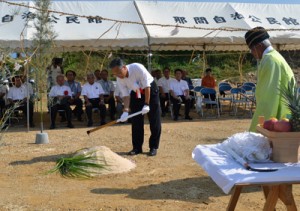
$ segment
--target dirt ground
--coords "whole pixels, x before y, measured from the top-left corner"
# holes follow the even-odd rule
[[[0,210],[112,210],[123,211],[128,210],[132,211],[157,210],[225,210],[230,198],[213,182],[207,174],[192,158],[191,153],[197,144],[212,144],[217,143],[238,132],[242,132],[248,129],[250,122],[249,118],[222,117],[218,119],[202,119],[193,113],[194,121],[181,120],[177,122],[171,121],[168,116],[163,119],[163,129],[160,148],[156,157],[149,157],[145,154],[132,157],[125,156],[125,152],[131,150],[131,128],[129,124],[116,125],[98,131],[87,137],[85,123],[74,122],[76,129],[67,129],[64,124],[55,130],[46,130],[49,136],[50,143],[45,145],[35,145],[35,137],[39,129],[27,133],[22,124],[11,128],[5,133],[0,145]],[[46,175],[45,172],[53,167],[57,158],[85,147],[100,146],[102,145],[108,147],[113,151],[133,160],[138,166],[132,171],[124,174],[106,175],[89,180],[83,180],[65,179],[56,174]],[[263,195],[258,187],[246,189],[241,196],[236,210],[262,210],[264,199]],[[296,203],[300,207],[300,185],[295,185],[293,190]],[[144,140],[148,140],[149,132],[147,124]],[[280,202],[277,206],[277,210],[286,210]],[[148,141],[144,145],[144,151],[148,153]]]

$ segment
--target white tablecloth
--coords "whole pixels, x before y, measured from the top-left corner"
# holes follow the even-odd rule
[[[300,163],[271,163],[273,162],[265,163],[251,163],[250,167],[259,168],[277,168],[280,170],[273,172],[255,172],[246,170],[243,166],[238,163],[229,155],[224,151],[222,149],[220,144],[214,145],[197,145],[192,154],[193,159],[204,169],[218,186],[222,189],[224,193],[228,194],[235,184],[249,183],[252,184],[259,184],[275,182],[300,182]]]

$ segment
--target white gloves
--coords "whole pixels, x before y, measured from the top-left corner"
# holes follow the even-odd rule
[[[144,107],[142,109],[142,113],[143,115],[149,112],[150,110],[150,109],[149,105],[144,105]]]
[[[117,121],[120,122],[126,122],[128,120],[128,116],[129,116],[128,112],[123,112],[119,120]]]

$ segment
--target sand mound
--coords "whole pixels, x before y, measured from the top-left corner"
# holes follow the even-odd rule
[[[104,164],[106,165],[105,169],[93,169],[93,170],[96,174],[92,176],[94,176],[106,174],[111,174],[128,172],[136,167],[136,164],[129,160],[125,158],[124,158],[117,154],[113,152],[108,148],[104,146],[96,146],[94,147],[81,150],[76,153],[77,155],[82,154],[87,154],[91,153],[92,156],[96,156],[97,157],[97,161],[95,161],[95,163],[100,164]]]

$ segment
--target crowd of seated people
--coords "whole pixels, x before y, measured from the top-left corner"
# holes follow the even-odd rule
[[[83,115],[85,114],[88,127],[94,126],[93,113],[99,113],[100,121],[97,125],[101,125],[106,124],[106,116],[108,112],[111,120],[113,120],[120,117],[123,107],[122,95],[117,87],[113,82],[109,80],[109,73],[107,69],[99,70],[95,70],[94,73],[88,73],[86,76],[86,83],[82,86],[80,82],[76,80],[76,72],[72,70],[68,70],[63,75],[61,61],[53,59],[52,63],[47,70],[51,80],[51,86],[48,92],[48,105],[50,116],[50,129],[56,128],[56,117],[58,112],[61,117],[61,122],[67,121],[66,127],[74,128],[72,121],[72,115],[79,121],[83,121]],[[152,74],[159,88],[161,109],[163,118],[172,108],[173,114],[173,119],[177,121],[180,114],[180,110],[181,104],[185,104],[184,119],[188,120],[192,119],[189,114],[193,104],[194,104],[191,92],[192,82],[185,70],[177,69],[173,72],[169,67],[165,67],[162,71],[158,69],[153,70]],[[0,116],[3,109],[13,106],[17,102],[20,104],[18,109],[23,111],[26,116],[27,112],[27,105],[26,100],[28,91],[30,96],[34,95],[32,85],[26,82],[26,78],[17,76],[13,78],[13,87],[9,88],[5,83],[0,86]],[[207,68],[205,77],[202,80],[202,85],[206,87],[215,88],[215,79],[211,76],[211,68]],[[29,112],[30,126],[34,128],[33,117],[33,104],[30,100],[29,107]],[[172,71],[175,78],[171,77]],[[160,76],[163,72],[163,77]]]

